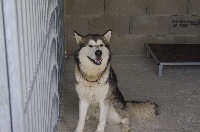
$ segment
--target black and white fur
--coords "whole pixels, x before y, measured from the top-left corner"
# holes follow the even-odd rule
[[[75,32],[75,37],[79,47],[75,55],[75,75],[76,81],[75,86],[79,99],[79,118],[77,127],[75,132],[83,132],[86,118],[88,118],[92,115],[99,114],[99,123],[96,132],[104,132],[105,127],[107,122],[122,123],[122,132],[130,132],[129,123],[129,115],[136,117],[151,117],[156,115],[157,111],[157,105],[150,102],[133,102],[135,101],[130,102],[124,101],[124,98],[122,94],[119,90],[117,84],[117,78],[115,74],[113,69],[110,64],[111,58],[111,54],[109,46],[109,41],[111,37],[111,29],[102,35],[95,34],[91,34],[83,36]]]

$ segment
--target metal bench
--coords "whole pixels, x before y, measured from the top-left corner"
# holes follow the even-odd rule
[[[157,44],[149,43],[151,44],[145,43],[145,45],[147,53],[147,57],[152,57],[155,61],[158,66],[159,66],[158,75],[158,76],[162,76],[163,66],[166,65],[200,65],[200,44]]]

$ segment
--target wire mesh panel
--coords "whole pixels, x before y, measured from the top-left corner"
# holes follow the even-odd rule
[[[0,1],[0,132],[11,132],[11,125],[10,108],[9,91],[8,77],[7,70],[6,53],[6,49],[5,40],[3,22],[3,13],[2,4],[1,0]]]
[[[11,116],[12,124],[12,131],[17,132],[51,132],[56,131],[57,121],[58,121],[60,97],[60,93],[62,86],[62,80],[64,65],[64,55],[63,46],[64,42],[63,9],[63,0],[1,0],[2,2],[5,33],[5,39],[7,59],[8,76],[10,95]]]

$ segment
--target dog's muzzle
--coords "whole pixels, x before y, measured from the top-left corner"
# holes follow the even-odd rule
[[[102,51],[100,50],[96,50],[95,53],[96,59],[93,60],[93,59],[88,56],[87,56],[94,64],[99,65],[100,65],[103,59],[101,58],[102,54]]]

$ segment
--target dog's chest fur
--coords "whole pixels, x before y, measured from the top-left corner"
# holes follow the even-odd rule
[[[95,103],[101,100],[104,100],[106,97],[109,90],[109,83],[108,85],[107,81],[109,74],[109,68],[107,68],[103,74],[99,77],[95,77],[93,78],[98,78],[91,81],[92,76],[83,76],[77,68],[75,68],[75,75],[77,83],[76,84],[76,90],[78,94],[80,99],[83,99],[91,103]]]

